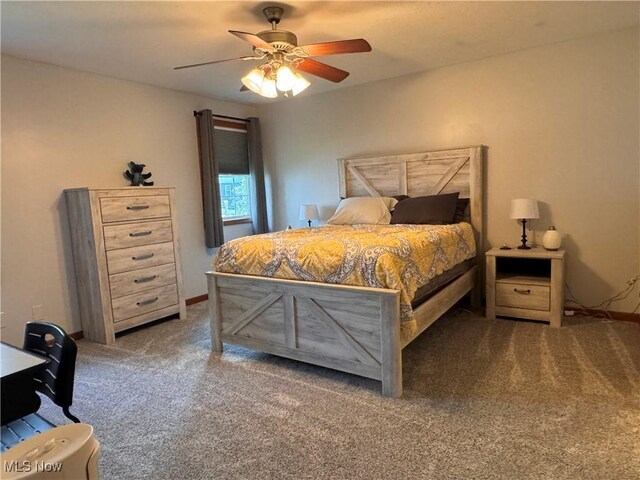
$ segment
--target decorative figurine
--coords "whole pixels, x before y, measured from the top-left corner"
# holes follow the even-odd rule
[[[154,186],[154,181],[149,182],[145,181],[152,176],[152,173],[142,173],[145,164],[137,164],[133,162],[129,162],[129,167],[131,171],[127,171],[123,172],[125,178],[131,181],[131,186]]]

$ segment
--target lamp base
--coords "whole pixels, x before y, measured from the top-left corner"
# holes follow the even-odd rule
[[[526,219],[522,219],[522,228],[523,226],[522,234],[521,245],[517,247],[517,249],[526,250],[530,249],[532,248],[527,245],[526,226],[527,221]]]

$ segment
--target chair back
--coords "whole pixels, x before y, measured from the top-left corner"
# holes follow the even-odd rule
[[[34,377],[38,391],[46,395],[57,405],[64,408],[66,414],[72,403],[76,356],[77,356],[77,347],[75,343],[62,328],[54,324],[43,322],[28,322],[25,328],[24,349],[51,359],[48,365]],[[46,335],[51,335],[52,340],[47,342]]]

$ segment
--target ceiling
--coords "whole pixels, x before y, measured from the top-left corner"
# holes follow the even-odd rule
[[[246,103],[268,103],[279,99],[265,99],[250,92],[239,92],[240,79],[258,61],[234,62],[176,71],[173,66],[251,55],[251,46],[227,32],[231,29],[254,33],[271,28],[262,15],[262,7],[273,5],[285,7],[285,14],[278,28],[295,32],[301,44],[365,37],[372,46],[372,53],[329,56],[316,59],[352,73],[343,83],[336,84],[307,75],[312,84],[302,95],[318,93],[571,39],[639,25],[640,2],[429,2],[424,1],[306,2],[180,2],[1,2],[1,53],[123,79]]]

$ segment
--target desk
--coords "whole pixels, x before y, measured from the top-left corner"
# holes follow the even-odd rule
[[[32,377],[48,363],[48,359],[28,352],[4,343],[0,343],[0,362],[1,384],[1,421],[2,425],[37,411],[40,405],[40,398],[36,391],[36,385]]]

